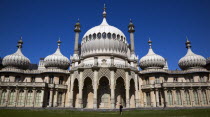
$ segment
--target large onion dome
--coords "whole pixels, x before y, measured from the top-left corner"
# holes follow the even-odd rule
[[[70,62],[68,58],[63,55],[62,54],[60,51],[60,44],[61,42],[59,38],[59,41],[56,43],[58,43],[58,47],[55,53],[51,55],[48,55],[44,60],[44,66],[47,68],[53,68],[64,69],[68,69],[68,68],[70,64]]]
[[[163,69],[163,68],[165,65],[165,59],[161,56],[154,53],[152,49],[152,40],[151,42],[150,38],[148,42],[150,47],[148,52],[147,55],[146,55],[140,59],[140,65],[141,69]]]
[[[28,68],[30,64],[30,60],[22,54],[21,48],[22,48],[23,41],[22,40],[22,36],[18,42],[18,46],[17,44],[18,49],[17,50],[14,54],[8,55],[3,58],[2,63],[4,67],[9,67],[13,68],[26,69]]]
[[[83,37],[81,44],[81,55],[83,58],[90,57],[97,55],[108,55],[112,54],[114,56],[126,57],[126,56],[128,45],[126,38],[123,32],[117,28],[108,24],[106,20],[106,14],[105,9],[107,8],[104,8],[103,16],[103,20],[101,24],[92,28],[87,31]]]
[[[178,63],[179,67],[183,70],[197,68],[203,68],[206,64],[206,60],[203,56],[199,55],[196,54],[192,52],[191,47],[191,43],[187,38],[186,47],[188,50],[186,55],[180,59]]]

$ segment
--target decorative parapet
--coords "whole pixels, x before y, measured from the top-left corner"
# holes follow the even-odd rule
[[[47,72],[48,73],[50,72],[53,73],[51,72],[56,73],[64,73],[68,74],[70,72],[68,70],[56,69],[46,69],[42,71],[42,73],[46,73]]]
[[[61,89],[67,89],[67,85],[55,84],[48,84],[48,88],[52,88]]]
[[[142,85],[142,89],[146,89],[159,88],[167,88],[182,87],[209,87],[210,85],[210,83],[208,82],[164,82],[166,83],[151,84],[146,85]]]
[[[32,83],[26,82],[0,82],[0,86],[8,86],[21,87],[46,87],[46,83],[42,82],[36,82]]]

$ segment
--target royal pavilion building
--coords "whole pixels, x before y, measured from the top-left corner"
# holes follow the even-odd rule
[[[167,61],[164,57],[154,52],[152,46],[152,41],[149,39],[148,53],[141,58],[136,55],[134,33],[135,32],[134,25],[131,20],[128,26],[128,32],[130,35],[130,43],[128,43],[127,38],[121,30],[108,24],[106,20],[106,9],[104,6],[103,19],[101,24],[90,29],[85,33],[80,42],[79,39],[81,30],[79,21],[75,24],[74,33],[75,31],[74,52],[70,59],[62,54],[62,47],[60,39],[57,41],[58,46],[54,53],[43,58],[41,58],[38,65],[31,64],[29,59],[22,53],[23,45],[22,37],[18,42],[17,51],[0,59],[0,107],[34,107],[57,108],[61,107],[70,108],[107,109],[112,109],[119,108],[120,103],[126,108],[142,108],[151,107],[155,108],[162,107],[205,107],[210,106],[210,58],[205,59],[204,57],[193,52],[191,47],[191,43],[187,38],[186,45],[186,55],[179,60],[178,64],[181,70],[169,70]]]

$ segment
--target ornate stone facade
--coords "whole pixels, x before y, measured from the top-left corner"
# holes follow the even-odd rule
[[[70,61],[67,57],[63,56],[60,50],[60,39],[58,42],[58,48],[55,53],[44,58],[41,58],[37,69],[29,68],[30,60],[22,54],[21,50],[23,42],[22,39],[18,42],[18,51],[14,54],[7,56],[2,59],[3,66],[0,70],[0,107],[54,107],[77,108],[100,109],[112,109],[119,108],[120,103],[126,108],[160,107],[191,107],[210,106],[210,81],[209,58],[206,65],[206,59],[199,55],[197,55],[192,52],[190,43],[189,41],[185,42],[188,49],[186,56],[181,59],[179,65],[182,70],[168,70],[167,62],[166,59],[159,55],[154,53],[152,49],[152,40],[148,40],[150,46],[148,54],[139,60],[135,53],[134,38],[134,25],[131,20],[128,27],[128,31],[130,34],[130,46],[128,43],[124,34],[117,28],[108,24],[106,20],[106,8],[104,8],[103,16],[103,20],[100,25],[90,29],[83,37],[80,48],[79,43],[80,23],[77,22],[74,29],[75,35],[74,54],[70,57]],[[139,67],[143,68],[141,71]]]

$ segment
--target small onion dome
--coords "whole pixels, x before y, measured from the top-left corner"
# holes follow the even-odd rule
[[[26,69],[28,68],[30,64],[30,60],[22,54],[21,48],[22,48],[23,41],[22,40],[22,36],[18,42],[18,46],[17,44],[18,49],[17,50],[14,54],[8,55],[3,58],[2,63],[4,67],[10,67],[22,69]]]
[[[163,69],[163,68],[165,64],[165,59],[161,56],[154,53],[152,49],[152,40],[151,42],[150,38],[148,42],[150,47],[148,52],[147,55],[146,55],[140,59],[140,65],[141,69]]]
[[[183,70],[195,68],[203,68],[206,64],[206,59],[204,57],[193,53],[191,49],[191,43],[187,38],[186,47],[188,50],[186,55],[180,59],[178,63],[179,67]]]
[[[58,43],[58,47],[55,53],[51,55],[48,55],[44,60],[44,66],[47,68],[53,68],[64,69],[68,69],[68,68],[70,64],[70,62],[68,58],[62,55],[62,53],[60,51],[60,44],[61,42],[59,38],[59,41],[56,43]]]

